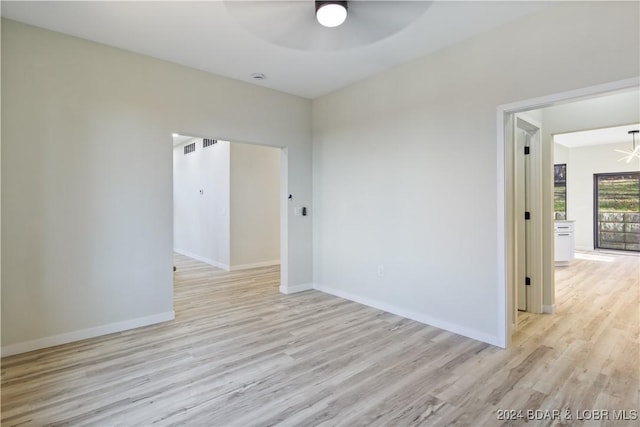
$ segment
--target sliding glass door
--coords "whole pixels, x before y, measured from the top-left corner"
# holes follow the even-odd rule
[[[640,251],[640,172],[594,174],[594,240],[596,248],[632,251]]]

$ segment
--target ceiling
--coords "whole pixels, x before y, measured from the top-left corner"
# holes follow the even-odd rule
[[[629,143],[630,148],[632,143],[632,136],[628,132],[631,130],[636,130],[640,129],[640,124],[633,124],[631,125],[619,126],[599,129],[559,134],[554,135],[554,142],[570,148],[599,145],[603,144],[624,143]],[[636,135],[635,139],[637,144],[640,144],[640,135]]]
[[[193,136],[190,136],[175,134],[172,135],[173,139],[173,145],[174,147],[182,144],[194,138]]]
[[[2,17],[124,49],[190,67],[311,99],[318,97],[401,63],[425,55],[549,6],[552,2],[506,1],[350,1],[350,15],[344,25],[335,29],[320,27],[313,18],[314,4],[312,0],[290,1],[138,1],[122,2],[100,1],[37,2],[33,1],[1,1]],[[250,76],[260,72],[267,77],[257,82]]]

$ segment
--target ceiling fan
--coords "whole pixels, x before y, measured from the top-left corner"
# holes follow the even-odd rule
[[[617,161],[624,161],[629,164],[634,158],[638,158],[640,161],[640,145],[636,147],[635,136],[638,132],[639,134],[640,130],[629,130],[628,134],[632,135],[633,142],[632,143],[632,150],[628,151],[624,150],[614,149],[614,151],[620,153],[624,154],[626,155]]]
[[[356,0],[343,1],[331,0],[322,1],[306,0],[281,1],[277,0],[249,1],[240,1],[226,0],[225,5],[230,14],[249,32],[271,43],[289,48],[301,50],[323,50],[327,51],[347,49],[371,44],[393,35],[409,25],[426,11],[433,2],[429,1],[398,1]]]
[[[347,17],[348,1],[336,0],[315,0],[315,12],[317,20],[321,25],[329,28],[333,28],[343,24]]]

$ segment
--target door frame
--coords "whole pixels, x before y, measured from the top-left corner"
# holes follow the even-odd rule
[[[499,327],[498,345],[506,349],[511,343],[512,336],[515,331],[514,302],[514,264],[515,260],[514,243],[514,217],[513,202],[514,180],[513,176],[514,164],[513,152],[515,114],[533,110],[595,97],[640,87],[640,76],[626,79],[530,99],[497,106],[497,224],[497,256],[498,303],[497,318]],[[545,182],[543,173],[547,167],[551,170],[553,163],[553,151],[550,144],[542,149],[541,161],[538,167],[538,182],[542,185],[541,198],[553,198],[552,177],[547,177],[549,182]],[[553,222],[552,213],[541,212],[538,229],[532,229],[533,234],[552,236],[553,231]],[[541,262],[544,269],[552,269],[554,262],[553,238],[543,244]],[[550,287],[554,292],[554,283]]]
[[[280,246],[280,277],[279,292],[285,294],[289,294],[308,289],[307,285],[297,286],[289,286],[289,240],[288,236],[289,224],[289,212],[290,206],[288,181],[289,183],[289,155],[287,146],[277,146],[241,140],[241,139],[217,137],[214,138],[209,135],[203,135],[196,132],[182,131],[176,131],[176,134],[196,138],[210,138],[227,141],[231,144],[236,143],[247,144],[275,149],[279,151],[280,159],[279,184],[280,232],[279,238]],[[172,248],[174,248],[173,235],[175,226],[174,221],[174,176],[175,170],[173,164],[173,158],[175,146],[173,144],[174,136],[172,132],[171,143],[171,165],[171,188],[172,208],[171,212],[172,234]]]
[[[514,242],[513,246],[515,263],[513,280],[514,286],[514,306],[512,316],[513,327],[517,330],[517,323],[518,301],[517,297],[519,285],[524,287],[524,283],[517,283],[523,277],[518,267],[518,252],[523,249],[527,268],[525,272],[531,280],[531,285],[526,288],[527,295],[526,312],[542,313],[543,309],[542,288],[543,266],[542,259],[542,233],[534,231],[542,229],[541,225],[542,211],[542,160],[541,125],[530,118],[516,114],[514,132],[518,129],[527,133],[529,140],[529,163],[525,177],[525,194],[518,193],[518,185],[513,186],[512,200]],[[517,209],[518,203],[525,195],[528,200],[530,216],[529,222],[524,222],[522,217],[517,216],[525,214]],[[525,242],[523,248],[517,241],[521,227],[524,227]],[[524,153],[519,153],[514,150],[513,162],[515,166],[517,156],[524,156]],[[513,147],[515,148],[516,138],[514,133]],[[517,179],[514,173],[513,180]]]

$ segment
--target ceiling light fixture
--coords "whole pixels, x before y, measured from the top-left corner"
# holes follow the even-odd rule
[[[632,150],[628,151],[616,149],[613,150],[626,155],[617,161],[626,161],[626,163],[630,163],[636,156],[640,161],[640,146],[636,147],[635,139],[635,135],[639,133],[640,130],[629,130],[628,134],[632,135]]]
[[[347,1],[327,0],[315,0],[316,18],[320,24],[326,27],[336,27],[342,24],[347,19]]]

